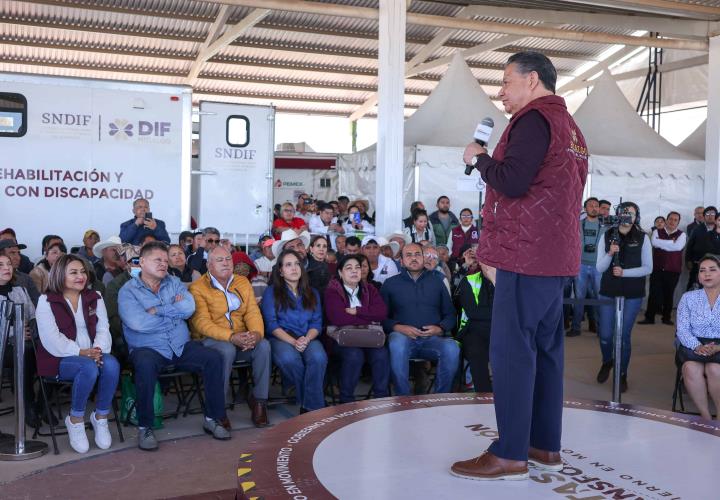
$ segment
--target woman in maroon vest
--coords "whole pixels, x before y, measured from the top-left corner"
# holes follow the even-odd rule
[[[97,381],[96,409],[90,416],[97,446],[102,449],[110,448],[112,442],[107,419],[118,383],[120,367],[118,361],[110,353],[112,343],[105,304],[99,293],[89,288],[90,264],[82,258],[71,254],[60,257],[50,270],[47,294],[42,296],[38,303],[36,315],[38,330],[41,342],[37,350],[38,375],[73,381],[71,409],[65,421],[71,446],[79,453],[88,452],[89,445],[85,431],[84,416],[88,399]]]
[[[472,210],[468,208],[463,208],[460,213],[460,225],[452,229],[451,236],[448,241],[448,247],[451,252],[451,259],[455,262],[460,263],[463,261],[462,250],[466,245],[477,245],[479,241],[479,232],[477,227],[473,222],[473,215]]]

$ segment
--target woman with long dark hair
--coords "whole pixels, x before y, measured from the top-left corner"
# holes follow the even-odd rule
[[[329,325],[337,327],[366,325],[384,320],[387,316],[387,308],[377,289],[361,280],[361,263],[358,255],[346,255],[341,258],[338,264],[336,279],[331,280],[325,292],[325,311]],[[333,345],[333,350],[338,353],[341,360],[340,377],[340,403],[355,401],[354,392],[358,382],[364,361],[367,359],[371,367],[373,395],[377,398],[389,396],[390,359],[386,346],[380,347],[364,348]]]
[[[315,288],[322,297],[329,282],[332,276],[330,268],[326,261],[328,252],[328,243],[325,235],[315,235],[311,237],[307,258],[307,270],[309,277],[311,287]]]
[[[412,221],[412,226],[404,228],[404,233],[410,237],[413,243],[420,243],[424,241],[429,242],[433,247],[436,243],[435,236],[431,226],[429,225],[429,221],[427,211],[423,209],[416,209],[411,213]]]
[[[47,247],[44,253],[44,258],[40,260],[29,274],[36,286],[40,294],[44,294],[48,288],[49,272],[55,262],[63,255],[67,253],[67,247],[60,241],[53,241]]]
[[[600,298],[607,299],[625,297],[622,333],[621,393],[628,389],[627,373],[631,352],[631,331],[641,307],[646,287],[646,277],[653,271],[652,246],[649,238],[640,225],[640,208],[633,202],[624,202],[617,207],[616,212],[622,219],[618,228],[612,228],[601,235],[598,244],[596,269],[601,273]],[[615,320],[615,305],[604,305],[599,307],[599,336],[602,355],[602,365],[597,376],[598,383],[603,383],[608,379],[610,371],[613,367],[613,335]]]
[[[319,293],[310,286],[308,275],[303,266],[301,256],[293,250],[284,250],[278,257],[277,262],[272,272],[269,285],[263,295],[261,306],[266,332],[272,347],[273,362],[278,366],[287,382],[296,387],[296,397],[302,413],[324,407],[323,381],[327,364],[327,357],[322,345],[317,339],[322,327],[322,313]]]

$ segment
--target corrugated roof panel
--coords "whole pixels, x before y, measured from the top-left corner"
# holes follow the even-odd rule
[[[348,66],[359,71],[366,71],[371,72],[376,71],[377,65],[377,60],[366,58],[348,58],[344,56],[334,55],[313,54],[288,50],[277,51],[265,48],[259,48],[239,47],[231,46],[223,52],[219,59],[273,60],[280,61],[284,65],[296,64],[300,67],[307,65],[334,67],[338,68]]]
[[[208,74],[226,75],[240,78],[243,76],[250,78],[259,78],[291,80],[296,80],[308,82],[316,81],[330,83],[335,82],[350,85],[375,85],[377,81],[377,76],[360,76],[311,71],[303,71],[300,67],[292,70],[275,66],[270,60],[265,66],[255,66],[239,64],[210,63],[204,66],[203,73]]]
[[[149,76],[130,73],[125,73],[117,71],[108,71],[86,70],[71,68],[44,66],[3,61],[0,64],[0,72],[15,72],[33,74],[41,74],[46,75],[109,80],[143,82],[177,85],[185,84],[184,78],[168,76],[161,76],[155,75]]]

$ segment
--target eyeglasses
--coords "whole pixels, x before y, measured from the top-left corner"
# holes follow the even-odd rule
[[[213,239],[209,238],[205,240],[207,242],[205,243],[216,244],[220,242],[220,239]]]
[[[463,218],[467,218],[471,219],[472,217],[472,215],[470,214],[461,214],[460,217]]]

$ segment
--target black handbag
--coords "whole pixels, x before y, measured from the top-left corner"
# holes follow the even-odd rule
[[[337,326],[327,326],[326,331],[327,335],[339,345],[346,347],[369,348],[380,348],[384,346],[386,337],[382,326],[378,324],[368,324],[370,325],[335,327]]]

